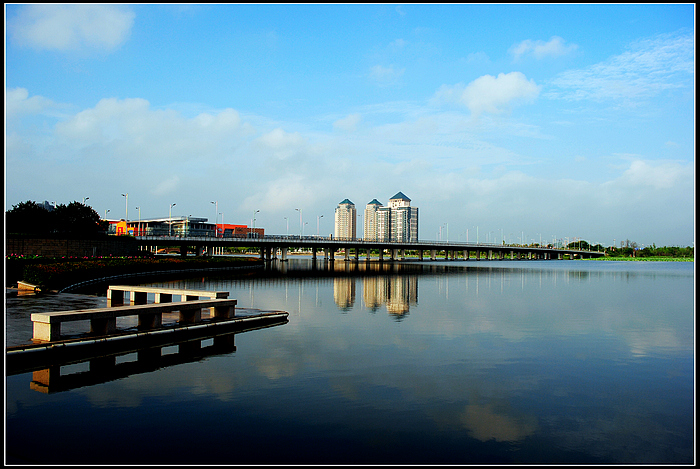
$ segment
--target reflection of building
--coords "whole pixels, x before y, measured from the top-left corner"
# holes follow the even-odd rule
[[[355,205],[348,199],[344,199],[337,207],[335,210],[335,237],[337,238],[356,239],[356,212]]]
[[[363,300],[366,308],[372,311],[376,311],[383,302],[382,300],[383,296],[381,292],[381,288],[385,279],[384,277],[365,277],[363,280]]]
[[[399,276],[401,277],[392,277],[388,279],[388,289],[386,301],[387,313],[398,316],[402,316],[410,311],[408,306],[417,304],[417,277]]]
[[[333,283],[334,289],[334,301],[341,310],[346,311],[352,308],[354,304],[356,287],[355,282],[355,278],[349,277],[344,278],[340,277],[341,278],[335,278]]]
[[[370,276],[362,278],[362,298],[366,308],[375,312],[381,304],[385,305],[389,314],[400,317],[408,313],[410,306],[418,304],[418,278],[414,276],[405,276]],[[351,277],[333,279],[333,299],[340,310],[347,311],[355,304],[355,278]]]

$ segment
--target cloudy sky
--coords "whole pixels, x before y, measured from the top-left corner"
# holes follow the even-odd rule
[[[374,197],[385,205],[400,190],[419,208],[420,239],[467,240],[516,242],[580,238],[607,246],[625,239],[646,245],[693,245],[695,208],[695,7],[678,5],[6,5],[5,69],[6,105],[5,175],[6,209],[28,200],[67,203],[84,200],[104,217],[139,219],[163,217],[189,215],[238,224],[255,223],[269,234],[332,234],[334,210],[340,201],[349,198],[361,213]]]

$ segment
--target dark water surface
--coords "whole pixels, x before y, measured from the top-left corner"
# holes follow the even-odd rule
[[[6,455],[8,463],[121,464],[368,463],[694,463],[694,264],[666,262],[534,261],[424,262],[420,264],[358,263],[312,264],[310,260],[291,259],[281,272],[272,270],[263,275],[198,278],[154,285],[229,291],[242,307],[289,311],[288,324],[235,334],[235,349],[138,369],[126,376],[104,374],[104,380],[69,386],[50,383],[38,392],[33,372],[6,376]],[[40,309],[74,309],[73,304],[103,306],[106,298],[83,295],[7,298],[6,337],[8,344],[26,342],[31,336],[30,312]],[[61,367],[60,377],[91,372],[87,363]]]

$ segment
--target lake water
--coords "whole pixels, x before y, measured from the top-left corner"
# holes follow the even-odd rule
[[[6,455],[8,463],[120,464],[371,463],[383,464],[570,463],[694,463],[694,343],[695,319],[694,262],[521,261],[461,261],[410,263],[314,263],[309,259],[291,259],[282,270],[272,269],[260,275],[200,277],[155,285],[229,291],[242,307],[289,311],[289,323],[235,334],[235,349],[88,384],[47,393],[34,390],[32,372],[6,376]],[[31,335],[29,313],[58,303],[102,306],[106,298],[81,295],[7,298],[7,341],[26,341]],[[71,364],[61,374],[89,372]]]

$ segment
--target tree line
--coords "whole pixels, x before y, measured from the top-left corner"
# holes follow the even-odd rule
[[[82,203],[75,201],[66,205],[46,206],[33,201],[26,201],[13,206],[11,210],[6,211],[5,226],[6,234],[35,236],[83,238],[91,238],[105,234],[108,227],[108,222],[102,219],[94,209]]]

